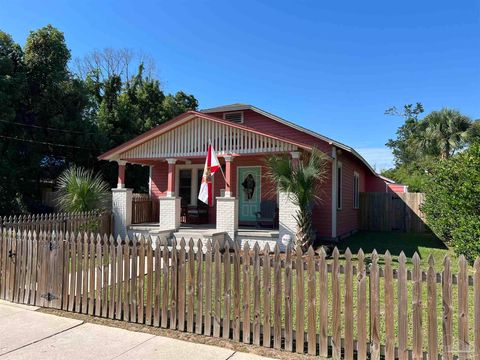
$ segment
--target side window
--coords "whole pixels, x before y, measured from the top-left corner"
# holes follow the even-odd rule
[[[337,167],[337,210],[341,210],[342,208],[342,199],[343,201],[342,186],[343,180],[342,178],[343,174],[342,163],[338,162]]]
[[[358,209],[359,207],[359,180],[360,182],[359,174],[356,172],[354,172],[353,183],[353,207],[354,209]]]

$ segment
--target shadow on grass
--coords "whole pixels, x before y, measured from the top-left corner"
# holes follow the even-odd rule
[[[406,233],[384,232],[359,232],[349,237],[341,240],[338,246],[340,252],[343,253],[348,247],[355,255],[361,247],[365,254],[370,254],[375,249],[381,256],[388,250],[393,257],[398,257],[402,250],[409,259],[417,252],[421,257],[422,253],[421,248],[434,251],[437,250],[448,250],[448,247],[438,238],[432,233]]]

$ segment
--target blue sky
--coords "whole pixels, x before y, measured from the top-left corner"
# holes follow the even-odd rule
[[[403,121],[399,118],[384,116],[384,110],[392,105],[401,106],[406,103],[422,102],[427,112],[446,106],[455,108],[475,119],[480,118],[480,4],[479,0],[451,1],[263,1],[170,1],[166,2],[126,1],[0,1],[0,29],[10,34],[22,45],[30,31],[50,23],[64,32],[73,57],[81,57],[96,48],[129,48],[147,53],[156,60],[157,74],[167,92],[182,90],[195,94],[202,108],[237,102],[249,103],[354,147],[379,169],[391,166],[391,155],[384,145]]]

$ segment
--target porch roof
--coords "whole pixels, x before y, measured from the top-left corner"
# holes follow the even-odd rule
[[[169,158],[173,157],[180,158],[205,157],[209,141],[220,156],[225,155],[256,154],[286,152],[300,149],[311,150],[311,146],[299,142],[265,133],[249,127],[203,113],[195,111],[188,111],[173,119],[148,131],[125,143],[99,156],[99,160],[108,160],[112,161],[121,160],[134,160],[146,161],[161,158]]]

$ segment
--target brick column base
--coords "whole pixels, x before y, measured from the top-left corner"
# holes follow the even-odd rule
[[[231,245],[235,240],[235,236],[238,230],[238,200],[233,197],[217,197],[216,222],[216,227],[217,231],[222,231],[228,233],[227,239]]]
[[[133,189],[121,188],[113,188],[112,191],[112,211],[114,223],[114,235],[116,238],[119,234],[123,239],[127,233],[127,227],[131,225],[132,217],[132,199]]]
[[[294,242],[298,227],[295,218],[298,208],[298,207],[293,204],[287,193],[283,192],[279,192],[279,240],[281,243],[285,235],[290,236],[292,241]]]
[[[159,222],[160,226],[160,230],[178,230],[180,226],[181,197],[160,197],[159,200],[159,209],[160,217]]]

